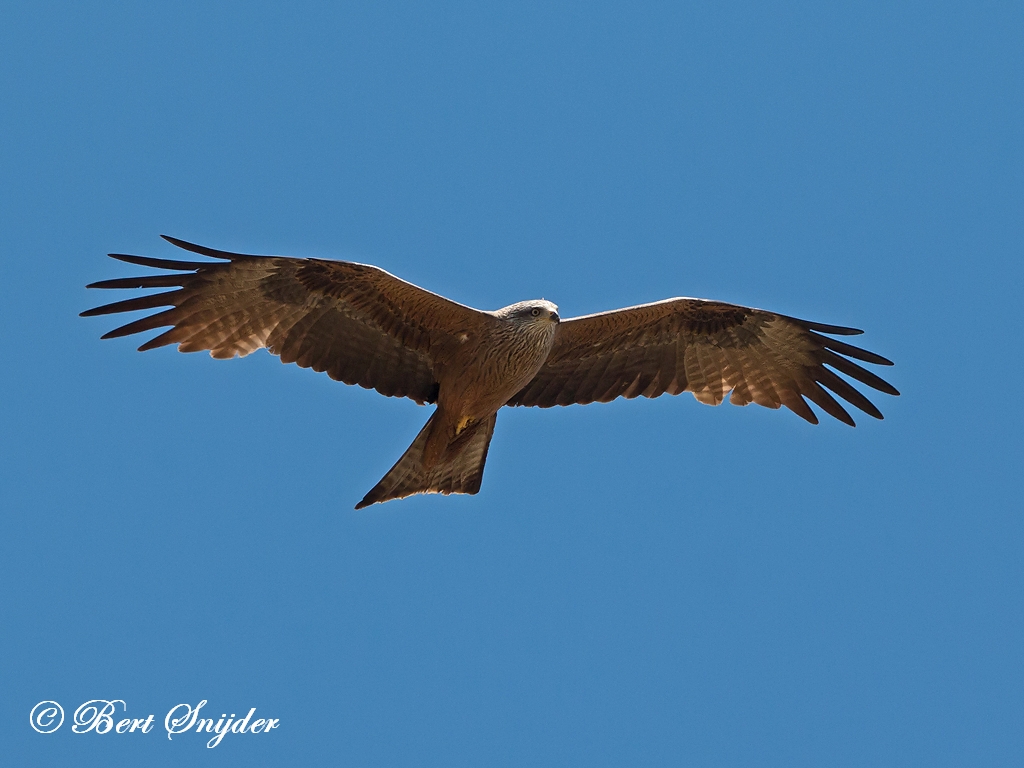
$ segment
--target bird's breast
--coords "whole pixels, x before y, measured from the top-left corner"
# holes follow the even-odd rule
[[[553,333],[499,332],[462,344],[456,353],[451,365],[447,366],[441,381],[438,402],[449,412],[471,419],[479,419],[494,413],[534,378],[549,354],[553,339]]]

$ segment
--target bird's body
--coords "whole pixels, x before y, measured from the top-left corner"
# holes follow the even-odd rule
[[[494,413],[535,377],[550,353],[559,320],[556,305],[544,300],[519,302],[492,313],[493,320],[487,323],[484,332],[468,330],[456,337],[456,344],[450,362],[446,362],[437,401],[438,407],[460,430],[465,421],[478,421]]]
[[[497,411],[534,378],[550,352],[558,321],[557,308],[549,301],[518,302],[492,314],[493,319],[485,322],[485,332],[467,330],[456,335],[455,346],[438,371],[443,371],[437,397],[437,408],[413,444],[387,475],[370,491],[357,508],[418,492],[422,489],[474,493],[478,491]]]
[[[857,329],[813,323],[757,309],[699,299],[680,298],[561,321],[555,305],[545,300],[519,302],[492,313],[473,309],[424,290],[371,266],[330,260],[251,256],[224,252],[166,238],[175,245],[223,262],[181,262],[111,253],[115,259],[178,272],[92,283],[95,288],[179,288],[95,308],[83,316],[170,307],[109,332],[104,339],[171,325],[139,350],[176,343],[182,352],[208,350],[215,359],[243,356],[263,346],[286,361],[328,373],[332,378],[438,406],[411,446],[357,507],[423,492],[477,493],[498,409],[506,405],[553,406],[691,391],[700,402],[717,405],[728,395],[734,404],[756,403],[774,408],[784,405],[811,423],[818,423],[804,397],[852,427],[853,419],[823,387],[872,416],[882,418],[877,408],[831,368],[884,393],[899,394],[891,385],[847,358],[891,366],[887,359],[826,336],[857,334]]]

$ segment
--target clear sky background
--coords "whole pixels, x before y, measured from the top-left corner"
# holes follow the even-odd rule
[[[403,765],[987,766],[1024,764],[1024,520],[1021,493],[1021,293],[1024,232],[1024,12],[1019,2],[550,4],[6,2],[0,25],[0,493],[0,740],[8,765]],[[859,343],[897,362],[884,372],[904,396],[875,396],[887,420],[812,427],[785,410],[701,406],[689,395],[560,409],[502,410],[479,496],[414,498],[354,513],[352,507],[411,443],[430,411],[278,362],[264,352],[227,363],[165,349],[138,355],[138,340],[98,340],[117,321],[76,317],[110,296],[84,290],[86,282],[147,272],[106,259],[107,251],[176,257],[161,232],[228,250],[363,260],[461,302],[488,309],[543,296],[571,316],[680,295],[721,299],[867,330]],[[69,712],[92,698],[126,700],[129,716],[157,716],[149,735],[36,734],[27,721],[34,703],[53,698]],[[280,729],[264,736],[230,736],[213,751],[194,733],[167,740],[161,720],[173,705],[207,699],[209,711],[281,718]]]

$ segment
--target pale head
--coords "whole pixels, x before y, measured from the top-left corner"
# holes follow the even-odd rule
[[[538,300],[530,300],[518,302],[498,310],[494,314],[501,319],[510,321],[518,325],[553,325],[559,322],[557,306],[549,301],[542,299]]]

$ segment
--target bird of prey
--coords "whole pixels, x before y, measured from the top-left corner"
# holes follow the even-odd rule
[[[138,348],[142,351],[176,343],[180,352],[207,350],[217,359],[244,356],[262,347],[289,363],[327,373],[332,379],[373,389],[386,396],[402,396],[437,407],[406,452],[355,508],[421,493],[478,493],[498,410],[505,405],[549,407],[690,392],[703,404],[757,404],[776,409],[783,405],[814,425],[819,421],[804,398],[851,427],[855,421],[826,389],[874,418],[882,419],[879,409],[837,372],[883,393],[898,396],[898,390],[849,358],[877,365],[893,365],[888,359],[831,337],[860,334],[858,329],[805,321],[772,312],[703,299],[679,298],[562,320],[555,304],[545,300],[521,301],[492,312],[473,309],[408,283],[375,266],[323,259],[244,255],[217,250],[165,236],[171,244],[217,261],[180,261],[110,253],[115,260],[168,271],[143,277],[106,280],[87,286],[104,289],[176,288],[83,311],[88,316],[170,307],[107,332],[102,339],[171,327]]]

